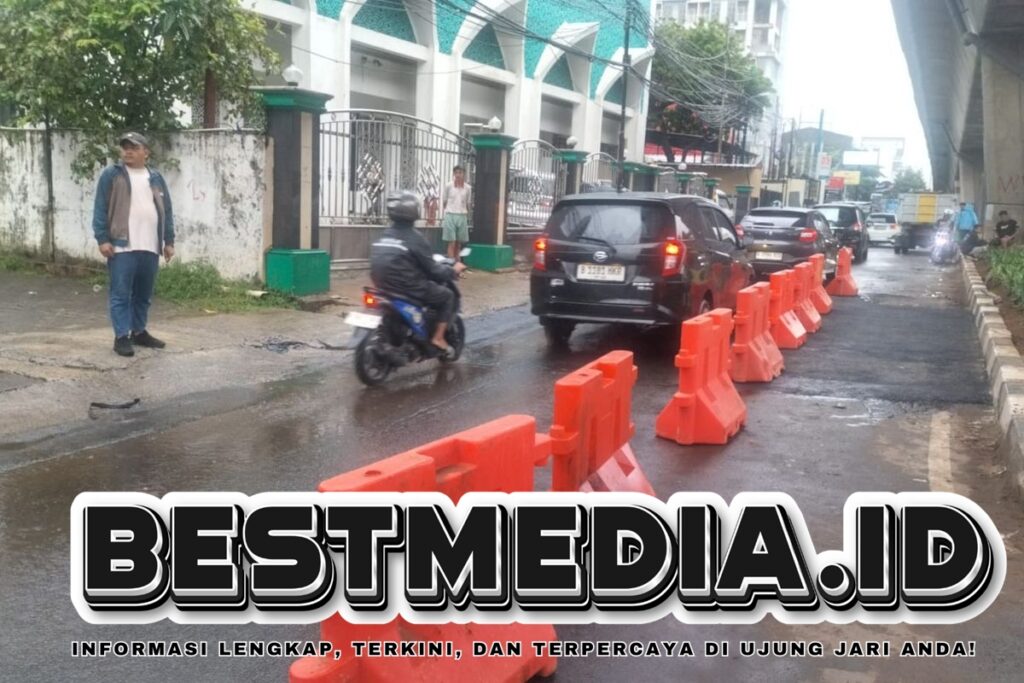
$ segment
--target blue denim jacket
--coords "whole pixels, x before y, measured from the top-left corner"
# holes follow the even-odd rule
[[[116,246],[127,246],[129,230],[128,221],[131,202],[131,184],[127,171],[121,162],[105,168],[99,179],[95,198],[92,227],[97,244],[111,243]],[[150,174],[150,185],[158,215],[158,235],[160,250],[165,245],[173,245],[175,237],[173,213],[169,190],[163,177],[157,172],[146,167]]]

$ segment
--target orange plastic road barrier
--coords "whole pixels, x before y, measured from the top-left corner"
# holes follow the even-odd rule
[[[291,683],[332,683],[401,681],[405,683],[423,683],[441,681],[525,681],[536,675],[547,676],[555,672],[557,660],[549,655],[538,657],[532,647],[523,647],[521,657],[472,658],[472,641],[492,642],[556,640],[556,633],[552,625],[520,624],[412,624],[401,618],[382,625],[350,624],[336,614],[321,623],[321,638],[345,650],[342,659],[307,657],[295,661],[288,672]],[[510,415],[321,482],[319,491],[442,491],[456,502],[465,493],[472,491],[529,491],[533,489],[533,468],[546,461],[550,448],[547,435],[537,435],[534,417]],[[458,661],[451,657],[353,657],[350,641],[453,641],[453,649],[461,649],[465,656]]]
[[[827,293],[833,296],[837,296],[848,297],[857,296],[859,289],[857,284],[852,275],[852,251],[847,247],[839,248],[836,276],[826,288]]]
[[[810,297],[810,292],[813,287],[814,267],[811,263],[801,263],[794,267],[795,276],[794,281],[794,311],[808,333],[815,333],[821,328],[822,320]]]
[[[769,311],[770,331],[772,337],[780,349],[797,349],[806,342],[807,332],[793,310],[794,282],[795,272],[791,270],[784,270],[770,275],[770,283],[771,295]]]
[[[769,283],[760,282],[738,292],[736,313],[734,317],[735,339],[731,348],[731,357],[730,376],[734,382],[768,382],[778,376],[784,368],[784,358],[770,333],[769,312],[771,294]]]
[[[815,270],[813,286],[810,292],[810,298],[815,308],[820,315],[825,315],[831,312],[833,307],[832,299],[826,291],[824,285],[825,256],[822,254],[815,254],[808,259],[814,266]]]
[[[682,323],[680,350],[674,359],[679,371],[678,390],[656,419],[656,434],[660,437],[673,440],[682,445],[699,444],[723,444],[740,430],[746,420],[747,410],[729,375],[730,356],[729,346],[732,329],[732,312],[727,309],[717,309]]]
[[[655,496],[653,488],[637,462],[629,443],[636,430],[631,418],[632,390],[638,376],[632,353],[627,351],[613,351],[557,381],[554,390],[554,414],[549,434],[553,458],[552,471],[552,491],[633,491]]]

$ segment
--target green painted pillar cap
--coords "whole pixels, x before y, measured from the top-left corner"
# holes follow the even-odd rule
[[[737,185],[735,188],[737,194],[751,194],[754,186],[746,185]]]
[[[584,162],[589,154],[588,152],[572,149],[560,149],[555,152],[556,156],[561,160],[568,163],[580,163]]]
[[[329,94],[292,86],[256,86],[251,89],[258,93],[261,97],[265,107],[271,109],[293,109],[321,113],[326,111],[325,103],[333,97]]]
[[[681,182],[689,182],[694,176],[690,173],[680,172],[682,173],[676,173],[676,179]]]
[[[497,133],[483,133],[474,135],[471,139],[475,149],[502,149],[511,150],[518,139],[514,136]]]
[[[704,185],[707,187],[715,187],[720,183],[720,179],[716,178],[706,178],[704,181]]]

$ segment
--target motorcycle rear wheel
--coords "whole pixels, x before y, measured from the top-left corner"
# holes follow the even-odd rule
[[[367,386],[376,386],[385,381],[391,372],[392,366],[380,346],[379,333],[375,332],[361,341],[357,347],[354,356],[355,367],[357,376],[361,382]]]
[[[450,356],[441,356],[439,360],[443,363],[451,363],[457,361],[460,357],[464,349],[466,332],[463,319],[457,315],[446,331],[445,338],[453,352]]]

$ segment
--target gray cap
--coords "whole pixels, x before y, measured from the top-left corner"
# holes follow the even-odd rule
[[[122,135],[118,140],[119,145],[127,141],[133,144],[149,148],[149,144],[147,138],[140,134],[135,132],[129,132]]]

